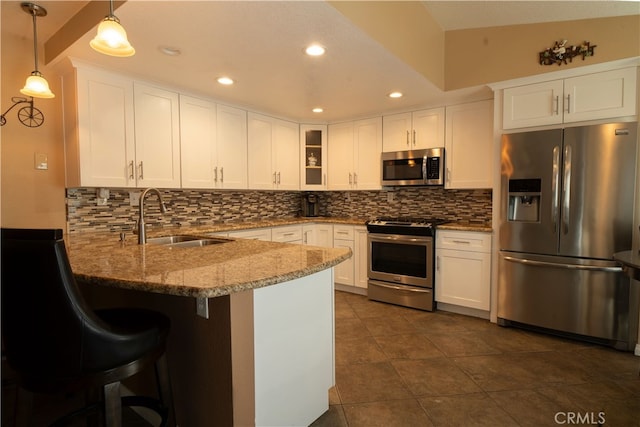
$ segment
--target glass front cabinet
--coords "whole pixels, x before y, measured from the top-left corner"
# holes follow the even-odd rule
[[[301,190],[325,190],[327,187],[327,171],[326,167],[327,161],[327,125],[300,125],[301,145],[301,162],[303,166],[301,175]]]

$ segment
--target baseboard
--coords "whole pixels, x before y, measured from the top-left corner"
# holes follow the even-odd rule
[[[347,292],[366,296],[367,294],[367,289],[354,286],[339,284],[341,283],[335,283],[334,286],[335,286],[335,290]]]
[[[639,343],[637,344],[636,344],[635,348],[634,355],[639,356],[640,356],[640,343]]]
[[[437,304],[437,310],[445,311],[468,316],[476,317],[484,319],[489,320],[490,316],[490,312],[482,310],[466,307],[445,303],[439,302]]]

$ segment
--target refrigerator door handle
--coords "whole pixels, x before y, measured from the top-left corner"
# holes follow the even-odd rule
[[[560,171],[560,147],[556,145],[553,149],[552,172],[552,195],[551,214],[551,218],[553,229],[554,234],[557,234],[558,228],[559,195],[560,185],[560,181],[559,177]]]
[[[564,164],[563,168],[564,172],[562,187],[563,194],[562,197],[562,220],[563,234],[568,234],[569,230],[570,214],[570,200],[571,178],[571,161],[572,149],[570,145],[566,145],[564,151]]]
[[[517,263],[534,266],[545,267],[552,267],[568,269],[579,270],[599,271],[610,272],[615,273],[623,271],[622,267],[618,266],[604,266],[582,265],[575,264],[557,263],[544,261],[540,261],[528,259],[524,259],[508,256],[503,256],[504,260]]]

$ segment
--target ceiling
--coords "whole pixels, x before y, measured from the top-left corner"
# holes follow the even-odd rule
[[[72,56],[107,68],[124,72],[196,95],[208,96],[222,102],[302,122],[332,122],[421,107],[441,105],[463,100],[484,99],[490,96],[489,88],[480,87],[444,92],[369,37],[329,4],[322,1],[163,1],[129,0],[114,12],[126,29],[130,40],[136,49],[136,55],[130,58],[113,58],[93,52],[88,43],[95,33],[95,27],[65,51],[62,56]],[[596,17],[640,14],[640,3],[636,1],[493,1],[422,1],[424,5],[444,30],[579,19]],[[45,41],[85,5],[87,1],[37,1],[48,10],[48,16],[37,19],[39,42]],[[2,33],[10,32],[31,40],[32,32],[30,18],[20,9],[19,2],[2,0]],[[303,54],[304,47],[313,41],[328,48],[325,57],[313,58]],[[220,75],[227,75],[237,80],[234,86],[221,86],[214,81]],[[180,48],[180,56],[168,56],[159,51],[161,46]],[[406,94],[402,99],[390,99],[386,95],[396,89]],[[318,106],[325,108],[322,114],[311,113],[311,109]],[[109,8],[105,2],[105,16]]]

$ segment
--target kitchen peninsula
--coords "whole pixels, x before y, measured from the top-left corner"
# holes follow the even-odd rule
[[[138,245],[133,235],[121,242],[117,233],[80,233],[65,236],[72,269],[93,307],[121,305],[141,306],[162,311],[171,318],[172,326],[168,351],[178,424],[187,426],[308,425],[328,409],[328,390],[334,384],[333,267],[351,256],[349,249],[330,248],[240,239],[199,247],[175,247],[164,245]],[[141,381],[129,386],[136,391],[148,385]]]

